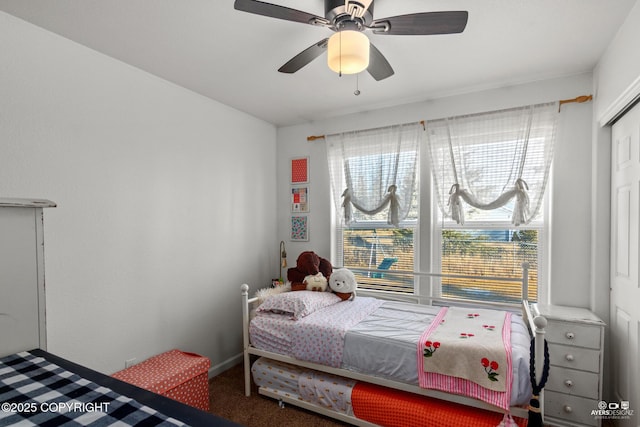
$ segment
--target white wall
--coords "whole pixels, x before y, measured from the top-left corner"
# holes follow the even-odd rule
[[[44,198],[57,202],[59,207],[45,211],[46,290],[49,351],[107,373],[122,369],[127,358],[144,358],[175,347],[209,356],[214,367],[241,353],[240,285],[244,282],[260,286],[274,275],[277,256],[275,201],[276,132],[275,127],[0,12],[0,196]]]
[[[289,185],[288,162],[292,157],[309,156],[311,165],[310,194],[310,242],[288,244],[289,263],[293,263],[302,250],[313,250],[325,257],[330,257],[331,211],[330,198],[324,141],[306,142],[307,136],[378,127],[387,125],[459,115],[571,98],[591,93],[592,77],[590,73],[580,75],[431,100],[419,103],[339,117],[307,124],[278,129],[278,237],[286,241],[289,237],[289,224],[288,197]],[[588,307],[590,303],[591,185],[591,143],[592,104],[564,104],[560,118],[560,130],[553,169],[552,201],[553,205],[551,250],[552,264],[548,275],[551,284],[550,301],[557,304],[569,304]],[[366,102],[366,94],[362,94],[363,102]]]
[[[636,54],[640,40],[640,1],[637,1],[626,20],[594,69],[594,111],[592,148],[593,168],[592,249],[592,269],[593,309],[606,320],[609,316],[610,246],[610,178],[611,156],[611,138],[610,127],[605,125],[618,114],[636,97],[640,95],[640,55]]]
[[[640,90],[640,57],[637,53],[640,40],[640,1],[636,1],[625,22],[601,58],[594,72],[595,79],[596,109],[595,118],[600,121],[612,118],[611,114],[618,113],[620,108],[624,106],[621,102],[625,103],[631,100],[630,96],[637,95]]]
[[[611,156],[611,128],[605,125],[620,112],[631,101],[640,94],[640,57],[637,53],[640,40],[640,1],[637,1],[620,30],[603,55],[594,70],[594,110],[592,152],[593,163],[592,194],[592,281],[592,309],[611,325],[609,304],[610,292],[610,224],[611,198],[610,194]],[[605,400],[615,387],[609,384],[611,364],[608,350],[605,359]],[[609,348],[609,330],[605,332],[606,347]]]

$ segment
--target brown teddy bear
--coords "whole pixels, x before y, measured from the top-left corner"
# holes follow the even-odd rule
[[[320,272],[326,279],[328,281],[333,269],[330,261],[319,256],[312,251],[305,251],[300,254],[296,262],[296,267],[289,268],[287,272],[287,278],[290,283],[291,281],[291,291],[306,290],[307,288],[305,281],[306,276],[318,274]]]

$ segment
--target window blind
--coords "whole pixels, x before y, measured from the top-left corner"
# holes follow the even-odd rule
[[[424,133],[423,128],[419,123],[415,123],[361,131],[350,132],[326,136],[328,162],[333,198],[336,205],[336,212],[343,212],[339,222],[348,225],[354,220],[369,219],[379,219],[381,214],[385,215],[388,223],[396,226],[409,215],[416,187],[419,143]]]
[[[515,225],[529,223],[540,212],[553,154],[557,122],[557,103],[548,103],[491,112],[426,121],[427,145],[438,203],[443,215],[463,224],[465,218],[478,221],[494,221],[498,219],[512,218]],[[518,210],[522,209],[523,220],[514,220]],[[461,210],[459,219],[454,211],[458,203]],[[523,196],[522,206],[516,206]]]

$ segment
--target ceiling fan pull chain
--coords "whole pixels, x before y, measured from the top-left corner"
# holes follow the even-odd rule
[[[340,64],[339,77],[342,77],[342,32],[339,32],[339,45],[340,53],[339,58]]]
[[[356,90],[354,91],[354,95],[357,96],[359,96],[361,92],[360,93],[359,86],[359,73],[357,73],[356,76]]]

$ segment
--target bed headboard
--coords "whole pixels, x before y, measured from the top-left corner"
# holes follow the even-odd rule
[[[0,198],[0,356],[36,348],[46,349],[45,292],[44,263],[43,208],[57,206],[52,201],[37,199],[14,199]]]

